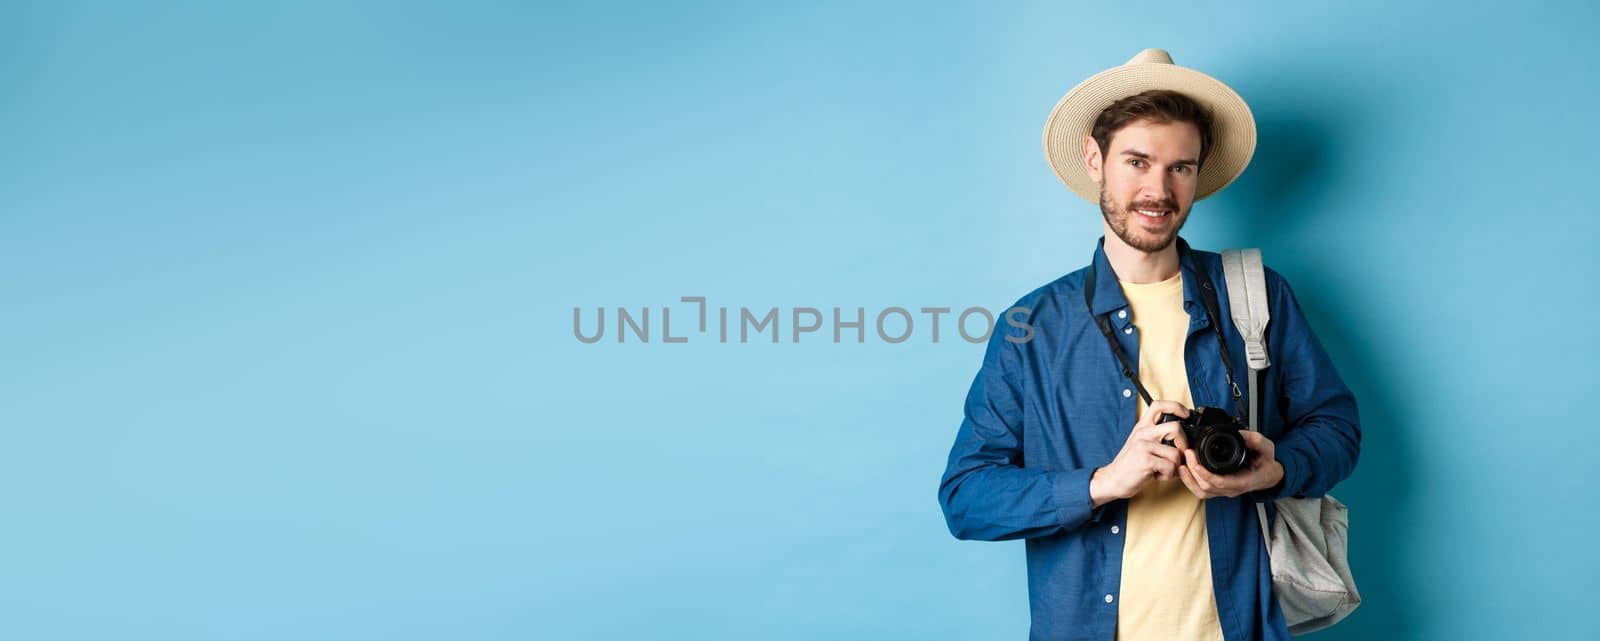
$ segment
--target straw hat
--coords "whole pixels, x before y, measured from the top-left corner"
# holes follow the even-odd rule
[[[1043,145],[1047,161],[1058,178],[1070,189],[1084,199],[1098,204],[1099,186],[1088,174],[1083,161],[1083,139],[1091,133],[1094,121],[1104,109],[1117,100],[1149,90],[1164,89],[1180,92],[1204,105],[1213,113],[1213,141],[1197,178],[1196,201],[1209,196],[1231,183],[1245,170],[1255,150],[1256,132],[1253,116],[1245,101],[1227,85],[1199,71],[1175,65],[1167,51],[1152,48],[1143,50],[1123,65],[1097,73],[1068,91],[1055,106],[1048,118],[1043,133]]]

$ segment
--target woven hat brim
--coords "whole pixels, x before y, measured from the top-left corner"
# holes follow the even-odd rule
[[[1094,121],[1102,111],[1117,100],[1149,90],[1164,89],[1180,92],[1204,105],[1213,113],[1213,144],[1197,178],[1195,201],[1204,199],[1232,183],[1244,170],[1252,158],[1256,143],[1256,130],[1253,115],[1244,100],[1230,87],[1199,71],[1171,64],[1157,63],[1135,63],[1115,67],[1096,74],[1067,92],[1050,113],[1043,132],[1043,145],[1048,164],[1064,185],[1081,197],[1093,203],[1099,202],[1099,186],[1089,175],[1083,161],[1083,139],[1090,134]]]

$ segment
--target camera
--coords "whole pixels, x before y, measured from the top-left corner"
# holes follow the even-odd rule
[[[1175,414],[1163,413],[1156,424],[1178,421],[1188,445],[1198,454],[1201,465],[1214,474],[1230,474],[1248,466],[1254,454],[1246,445],[1240,432],[1250,429],[1243,422],[1219,408],[1202,406],[1194,409],[1187,418],[1181,418]],[[1172,441],[1163,441],[1170,446]]]

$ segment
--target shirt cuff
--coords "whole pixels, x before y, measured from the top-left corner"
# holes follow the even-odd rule
[[[1073,529],[1087,523],[1098,523],[1103,516],[1108,503],[1097,508],[1093,506],[1093,502],[1089,489],[1089,482],[1094,472],[1100,468],[1096,467],[1052,472],[1053,499],[1057,510],[1061,525],[1068,529]]]
[[[1290,450],[1278,450],[1275,454],[1276,459],[1283,467],[1284,473],[1278,484],[1273,487],[1255,491],[1251,493],[1252,499],[1258,502],[1264,502],[1297,496],[1297,488],[1303,487],[1306,470],[1302,457]]]

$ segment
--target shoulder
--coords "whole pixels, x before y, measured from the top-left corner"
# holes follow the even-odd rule
[[[1069,320],[1077,315],[1086,306],[1083,297],[1083,283],[1088,270],[1085,266],[1034,288],[997,312],[995,320],[995,338],[1010,336],[1013,343],[1031,342],[1038,331],[1056,331],[1067,326]]]
[[[1275,306],[1294,301],[1293,291],[1288,279],[1269,265],[1265,264],[1265,259],[1263,259],[1263,271],[1268,293],[1269,301]]]
[[[1269,263],[1270,258],[1263,253],[1262,261],[1264,278],[1270,300],[1276,301],[1286,295],[1292,296],[1292,290],[1288,281],[1281,273],[1273,269]],[[1191,249],[1191,253],[1198,269],[1202,269],[1216,281],[1225,281],[1225,273],[1221,252],[1214,252],[1195,249]]]
[[[1030,319],[1061,315],[1084,306],[1083,293],[1083,283],[1089,269],[1085,266],[1039,286],[1017,299],[1009,308]],[[1074,302],[1078,307],[1073,307]]]

